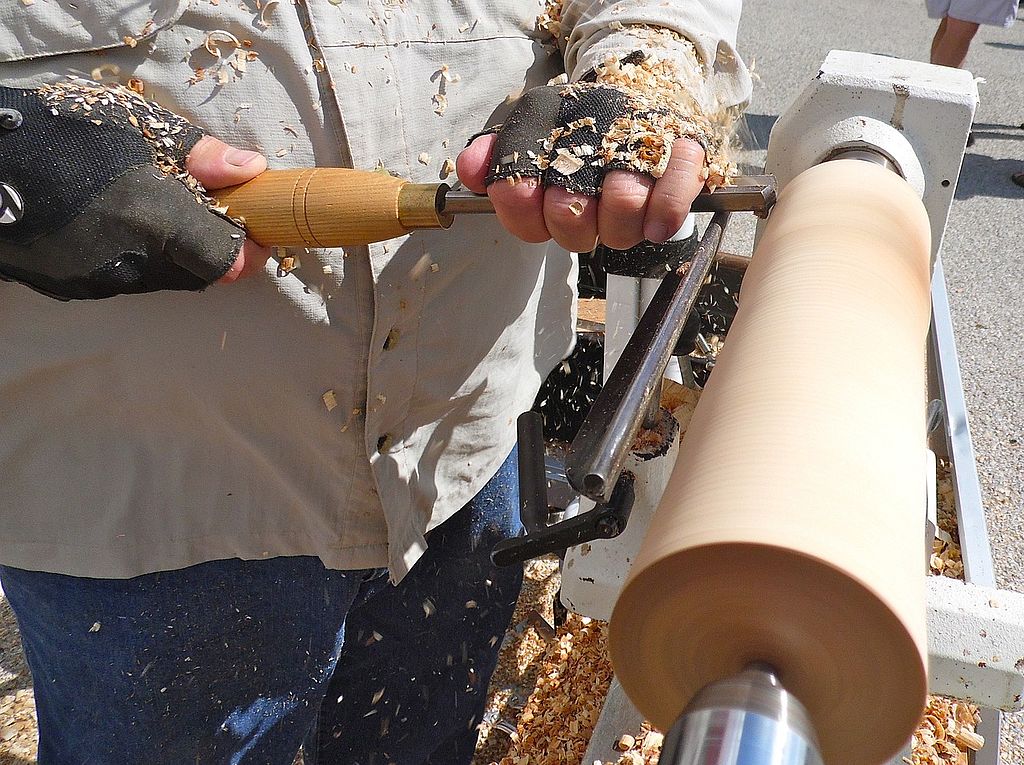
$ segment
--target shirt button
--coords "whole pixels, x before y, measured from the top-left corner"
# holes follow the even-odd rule
[[[393,327],[388,334],[383,345],[383,350],[388,350],[396,344],[399,338],[400,332],[397,327]]]
[[[380,436],[377,442],[377,451],[380,453],[385,453],[391,448],[393,441],[391,434],[385,434]]]

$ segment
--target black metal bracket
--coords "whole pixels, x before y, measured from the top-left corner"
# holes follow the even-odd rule
[[[546,554],[563,551],[573,546],[597,539],[609,539],[619,535],[625,529],[635,498],[633,473],[625,472],[620,476],[609,501],[597,504],[591,511],[549,525],[546,521],[548,510],[541,415],[532,411],[521,414],[518,419],[520,494],[521,515],[527,535],[498,542],[491,555],[492,563],[501,566],[517,564]]]

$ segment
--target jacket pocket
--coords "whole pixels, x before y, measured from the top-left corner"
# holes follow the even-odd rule
[[[187,8],[189,0],[153,0],[141,3],[124,0],[80,0],[76,3],[37,1],[27,5],[17,0],[8,0],[0,6],[0,63],[39,58],[63,54],[135,46],[178,20]]]

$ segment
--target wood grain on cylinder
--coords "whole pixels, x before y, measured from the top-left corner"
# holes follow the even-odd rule
[[[925,508],[925,354],[929,317],[929,223],[923,206],[907,183],[888,170],[855,160],[840,160],[809,169],[784,188],[745,275],[737,317],[682,444],[676,467],[612,617],[610,641],[614,669],[634,703],[660,728],[669,728],[696,691],[708,683],[737,673],[751,660],[769,661],[780,671],[783,684],[810,710],[827,765],[879,765],[906,743],[920,717],[926,694],[924,563],[920,540]]]

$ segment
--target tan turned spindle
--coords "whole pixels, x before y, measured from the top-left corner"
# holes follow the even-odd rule
[[[666,730],[700,687],[738,673],[751,661],[765,661],[778,670],[783,684],[808,709],[828,765],[875,765],[889,761],[910,737],[921,716],[927,689],[924,575],[920,538],[925,506],[926,342],[929,324],[930,225],[924,206],[909,185],[894,173],[860,160],[836,160],[807,170],[783,188],[744,276],[738,313],[680,447],[678,461],[611,617],[609,642],[616,676],[644,716]]]

